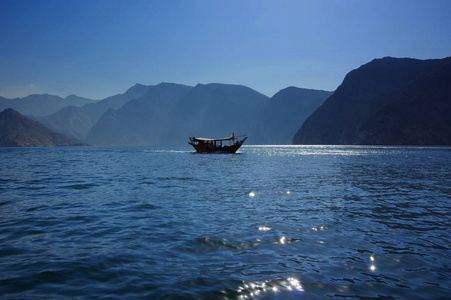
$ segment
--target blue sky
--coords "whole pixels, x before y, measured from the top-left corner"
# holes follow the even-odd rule
[[[329,90],[335,90],[349,71],[376,58],[388,56],[425,59],[451,57],[451,1],[429,0],[328,0],[295,1],[175,0],[154,1],[116,0],[0,0],[0,95],[9,98],[20,97],[34,93],[46,93],[64,96],[71,94],[97,99],[123,92],[135,83],[154,84],[161,82],[172,82],[190,85],[215,82],[246,85],[269,96],[286,87],[291,86]]]

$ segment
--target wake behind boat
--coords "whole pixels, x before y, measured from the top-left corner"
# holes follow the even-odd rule
[[[235,153],[242,145],[246,140],[248,136],[243,136],[235,137],[233,132],[232,135],[228,137],[224,138],[217,139],[198,137],[189,137],[189,144],[193,146],[197,152],[202,153]]]

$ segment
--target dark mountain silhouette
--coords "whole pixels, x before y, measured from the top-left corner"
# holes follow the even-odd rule
[[[19,112],[24,115],[43,116],[51,114],[56,112],[60,109],[67,106],[81,106],[90,103],[94,103],[97,101],[89,99],[80,97],[73,95],[63,98],[56,96],[45,94],[38,95],[36,94],[22,98],[10,99],[0,97],[0,112],[7,108],[11,108]]]
[[[343,82],[333,95],[306,120],[293,139],[293,144],[380,144],[403,145],[451,145],[451,58],[427,60],[388,58],[376,59],[347,74]]]
[[[38,146],[72,146],[87,145],[77,139],[69,138],[59,133],[54,132],[42,124],[22,115],[13,109],[9,108],[0,113],[0,147],[15,147]]]
[[[136,84],[124,93],[109,97],[97,102],[87,104],[81,107],[65,107],[53,114],[35,119],[52,129],[68,136],[84,140],[91,129],[105,112],[110,108],[117,109],[129,101],[140,97],[146,94],[152,86],[147,86],[139,84]]]
[[[295,87],[288,87],[276,93],[264,107],[259,116],[258,128],[255,132],[256,137],[255,142],[261,144],[291,144],[293,136],[300,127],[307,117],[308,117],[333,93],[326,91],[299,88]]]

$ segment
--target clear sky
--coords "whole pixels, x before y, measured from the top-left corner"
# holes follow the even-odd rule
[[[451,0],[310,0],[239,1],[231,0],[141,0],[0,0],[0,95],[9,98],[20,97],[34,93],[46,93],[64,96],[72,94],[95,99],[101,99],[124,91],[137,82],[148,85],[163,82],[172,82],[190,85],[213,82],[243,84],[269,96],[286,87],[291,86],[329,90],[336,90],[348,72],[373,59],[388,56],[427,59],[451,56]]]

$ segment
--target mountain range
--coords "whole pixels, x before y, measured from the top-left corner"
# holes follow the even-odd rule
[[[219,137],[235,132],[249,135],[249,142],[259,144],[291,143],[292,137],[305,118],[313,112],[332,92],[309,90],[293,87],[282,90],[271,98],[242,85],[221,84],[217,83],[189,86],[171,83],[161,83],[157,85],[148,85],[137,84],[125,92],[94,103],[90,103],[80,107],[71,106],[65,107],[53,114],[34,118],[53,130],[95,145],[136,145],[177,144],[185,143],[189,134]]]
[[[234,132],[238,134],[245,134],[249,136],[248,142],[252,144],[263,144],[274,143],[279,140],[290,144],[293,135],[306,117],[312,113],[331,93],[322,91],[306,90],[292,87],[270,99],[266,96],[246,86],[214,83],[210,84],[199,84],[194,87],[168,83],[162,83],[152,87],[144,96],[130,101],[117,110],[109,109],[93,127],[85,139],[90,143],[100,145],[118,144],[123,145],[163,145],[184,143],[189,135],[216,137],[226,136]],[[271,128],[279,126],[278,130]]]
[[[21,98],[9,99],[0,97],[0,112],[7,108],[11,108],[24,115],[31,115],[37,117],[41,116],[45,116],[56,112],[61,109],[68,106],[82,106],[89,103],[96,103],[96,101],[89,99],[80,97],[75,95],[71,95],[65,98],[60,98],[62,97],[46,94],[35,94],[25,97]]]
[[[100,101],[86,104],[80,107],[74,106],[68,106],[63,108],[52,114],[35,118],[37,121],[41,122],[51,129],[59,132],[71,137],[84,140],[91,129],[105,112],[109,109],[117,109],[129,101],[140,97],[146,94],[152,86],[147,86],[140,84],[136,84],[123,93],[108,97]]]
[[[64,98],[48,95],[31,95],[25,98],[11,99],[0,98],[0,109],[12,107],[40,122],[52,130],[94,145],[176,145],[185,144],[188,136],[224,137],[232,133],[249,135],[248,144],[348,144],[401,145],[451,145],[451,58],[424,60],[386,57],[374,60],[348,73],[342,83],[335,92],[288,87],[280,91],[270,98],[246,86],[219,83],[201,84],[190,86],[172,83],[162,83],[155,85],[136,84],[123,93],[97,101],[74,96]]]

